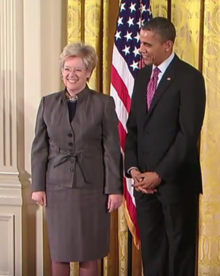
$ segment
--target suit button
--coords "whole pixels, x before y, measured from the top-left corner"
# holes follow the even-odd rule
[[[68,137],[72,138],[71,137],[73,136],[72,133],[68,133]]]
[[[70,171],[73,172],[74,172],[74,168],[70,168]]]
[[[74,145],[72,144],[74,143],[70,142],[67,144],[71,147]]]
[[[75,159],[74,158],[70,158],[70,162],[73,163]]]

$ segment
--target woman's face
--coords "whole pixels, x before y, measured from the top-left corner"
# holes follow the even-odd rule
[[[91,75],[91,72],[87,70],[83,61],[81,57],[69,57],[65,62],[63,67],[62,70],[63,82],[66,87],[68,92],[71,93],[78,93],[84,89],[86,84],[87,79],[89,79]]]

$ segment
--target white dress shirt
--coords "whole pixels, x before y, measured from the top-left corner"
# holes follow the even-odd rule
[[[159,76],[158,74],[158,78],[157,87],[158,85],[161,80],[163,75],[168,67],[172,61],[175,55],[173,52],[169,57],[158,66],[157,67],[160,71]],[[152,71],[151,77],[152,77],[153,71],[154,70],[156,66],[154,65],[153,64]]]

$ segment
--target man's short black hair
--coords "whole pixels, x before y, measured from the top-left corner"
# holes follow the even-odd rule
[[[175,28],[173,24],[169,19],[162,17],[156,17],[146,22],[142,28],[143,30],[147,30],[152,31],[156,33],[161,37],[163,43],[169,40],[170,40],[173,42],[175,41],[176,33],[176,32]]]

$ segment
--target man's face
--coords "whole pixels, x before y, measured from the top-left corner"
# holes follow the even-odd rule
[[[161,64],[163,61],[167,59],[172,52],[173,44],[173,42],[171,41],[162,42],[160,35],[153,31],[141,29],[140,34],[140,48],[139,50],[142,55],[144,62],[146,65],[153,64],[157,66]]]

